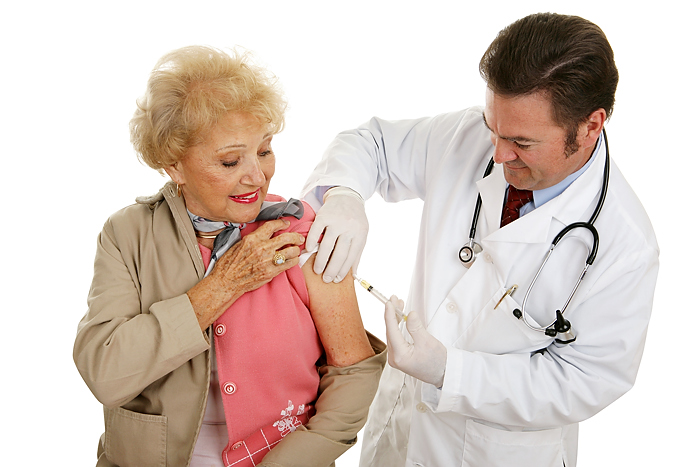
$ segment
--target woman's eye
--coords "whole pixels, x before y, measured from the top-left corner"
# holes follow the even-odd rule
[[[238,165],[238,160],[234,160],[236,161],[224,162],[222,162],[223,166],[228,167],[234,167]]]
[[[269,155],[272,154],[272,150],[266,150],[264,151],[263,151],[258,154],[260,158],[261,157],[264,157]]]

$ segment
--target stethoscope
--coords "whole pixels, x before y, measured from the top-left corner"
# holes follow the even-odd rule
[[[556,342],[563,344],[568,344],[575,341],[576,337],[569,321],[564,318],[564,314],[581,283],[588,269],[593,263],[597,253],[599,242],[599,236],[594,224],[603,206],[608,188],[609,178],[610,162],[607,135],[603,128],[603,135],[606,151],[603,181],[599,198],[595,209],[588,222],[577,222],[568,225],[556,235],[540,267],[529,285],[524,297],[521,309],[515,308],[512,313],[516,318],[523,321],[527,327],[533,330],[543,332],[548,336],[554,337]],[[592,246],[588,251],[588,256],[582,271],[578,279],[561,310],[555,310],[556,317],[550,324],[544,327],[533,325],[529,322],[525,313],[525,307],[531,292],[541,273],[559,242],[570,232],[578,228],[588,229],[593,238]],[[483,249],[475,240],[477,224],[482,202],[480,194],[478,194],[468,241],[459,251],[459,259],[465,267],[470,268],[477,256]],[[491,157],[484,173],[484,178],[490,174],[494,165],[494,161]],[[517,286],[512,286],[501,299],[514,292]]]

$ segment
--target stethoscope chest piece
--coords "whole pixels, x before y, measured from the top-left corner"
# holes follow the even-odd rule
[[[467,268],[471,267],[475,260],[477,255],[483,251],[483,248],[477,243],[470,239],[470,241],[463,246],[459,251],[459,258],[463,266]]]

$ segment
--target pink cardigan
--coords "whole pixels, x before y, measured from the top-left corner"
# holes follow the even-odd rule
[[[309,311],[309,297],[301,267],[296,266],[278,275],[269,283],[240,297],[213,325],[218,371],[229,441],[222,455],[225,466],[256,465],[274,445],[299,425],[306,424],[313,413],[313,404],[317,398],[319,379],[316,363],[324,351]],[[306,235],[315,216],[313,209],[304,202],[304,216],[299,220],[292,217],[284,218],[292,222],[287,230]],[[252,222],[240,231],[243,237],[257,229],[263,222]],[[206,267],[211,259],[211,251],[200,245]],[[267,195],[266,201],[284,201],[280,196]]]

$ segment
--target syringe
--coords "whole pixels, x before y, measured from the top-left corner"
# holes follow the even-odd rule
[[[385,304],[390,300],[386,297],[370,284],[366,280],[362,279],[353,273],[354,279],[358,281],[360,285],[384,304]],[[402,320],[405,321],[407,320],[407,316],[403,314],[400,310],[396,309],[395,310],[396,315]]]

